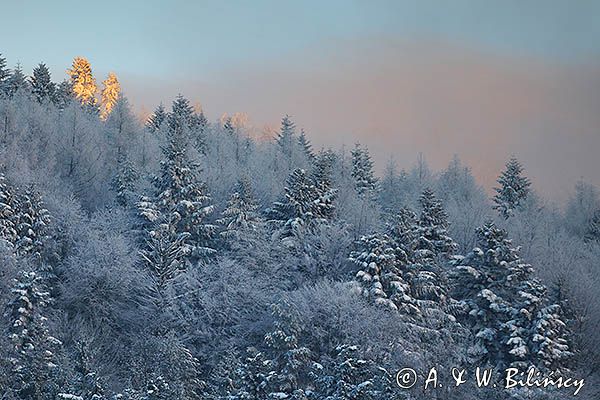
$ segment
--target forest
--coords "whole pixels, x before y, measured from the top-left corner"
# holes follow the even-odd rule
[[[413,167],[402,171],[391,160],[379,177],[368,149],[359,143],[350,148],[316,149],[300,122],[285,114],[274,138],[257,138],[230,117],[211,122],[181,94],[142,121],[121,91],[117,76],[111,73],[99,90],[87,59],[76,57],[65,81],[54,83],[44,63],[27,75],[0,58],[0,399],[143,400],[190,399],[228,400],[527,399],[563,399],[573,397],[573,387],[503,387],[500,374],[488,387],[478,387],[471,381],[455,388],[449,371],[459,367],[472,375],[476,368],[535,370],[541,374],[586,380],[577,398],[599,399],[600,355],[600,199],[597,188],[583,181],[574,182],[570,199],[563,207],[539,196],[526,173],[527,162],[508,154],[492,193],[485,190],[457,155],[442,171],[432,171],[417,150]],[[405,390],[399,386],[397,373],[405,367],[416,370],[419,384]],[[422,383],[434,366],[445,385],[425,389]]]

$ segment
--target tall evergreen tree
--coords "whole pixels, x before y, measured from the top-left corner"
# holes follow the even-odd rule
[[[20,64],[18,64],[13,70],[10,76],[5,83],[5,91],[8,96],[11,97],[15,94],[20,90],[26,91],[29,90],[29,86],[25,75],[24,75]]]
[[[513,157],[507,162],[506,167],[498,179],[499,187],[493,188],[497,193],[494,197],[494,209],[498,210],[501,216],[506,219],[511,216],[514,210],[524,203],[530,192],[530,187],[531,183],[527,177],[522,176],[523,168],[517,159]]]
[[[224,228],[220,235],[227,237],[236,237],[244,232],[255,230],[260,218],[257,212],[258,206],[254,198],[250,182],[247,177],[241,177],[238,182],[227,204],[226,208],[222,213],[222,217],[218,221]]]
[[[2,55],[0,52],[0,94],[4,93],[6,89],[5,84],[7,80],[10,76],[10,72],[7,66],[6,58],[2,57]]]
[[[166,119],[168,115],[162,103],[156,108],[153,114],[151,114],[146,122],[146,127],[150,132],[155,133],[159,130],[162,124]]]
[[[32,256],[37,259],[41,257],[44,244],[48,239],[47,233],[50,222],[50,215],[48,211],[45,207],[40,194],[33,185],[29,185],[22,195],[21,195],[16,208],[16,212],[18,216],[16,249],[18,253],[24,255]]]
[[[53,98],[53,103],[62,111],[75,97],[73,90],[73,86],[69,80],[63,80],[56,88]]]
[[[281,127],[276,139],[278,145],[285,156],[291,161],[292,156],[295,136],[295,125],[292,121],[290,115],[285,115],[282,119],[281,123]]]
[[[377,190],[377,179],[374,174],[373,165],[368,149],[361,147],[361,145],[357,143],[352,151],[352,174],[355,184],[356,191],[362,196],[370,196],[375,194]]]
[[[34,68],[32,77],[30,78],[30,82],[32,90],[32,93],[34,96],[41,104],[44,100],[53,99],[55,94],[55,86],[51,79],[50,73],[47,67],[44,63],[40,63],[36,68]]]
[[[482,361],[494,366],[505,368],[509,366],[524,368],[535,365],[541,368],[563,360],[569,356],[567,337],[560,337],[566,332],[560,329],[564,324],[559,315],[557,305],[544,306],[547,300],[545,287],[533,276],[531,266],[522,261],[516,248],[513,247],[505,231],[496,227],[493,222],[488,222],[478,230],[478,246],[464,258],[458,258],[453,262],[454,268],[451,274],[454,297],[458,299],[463,310],[463,318],[470,326],[478,342],[473,354],[479,356]]]
[[[12,245],[16,244],[18,238],[17,231],[18,222],[17,205],[16,191],[9,183],[4,174],[0,173],[0,237]]]
[[[313,152],[311,143],[310,142],[305,133],[304,129],[301,129],[300,135],[298,137],[298,144],[302,153],[305,155],[308,160],[313,160],[315,156]]]
[[[337,190],[333,186],[333,169],[335,158],[333,151],[321,151],[314,159],[311,176],[318,194],[317,204],[319,208],[319,214],[328,219],[333,219],[335,212],[335,201],[337,197]]]
[[[119,204],[125,207],[131,204],[132,197],[135,191],[135,183],[139,177],[134,165],[129,159],[125,153],[121,153],[118,157],[117,164],[117,172],[112,182],[112,186],[116,193],[117,201]]]

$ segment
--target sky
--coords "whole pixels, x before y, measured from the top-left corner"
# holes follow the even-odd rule
[[[246,113],[253,130],[275,129],[282,115],[287,113],[305,130],[315,146],[352,146],[357,140],[369,146],[380,171],[392,156],[400,167],[411,167],[420,151],[434,169],[442,169],[456,153],[489,191],[505,160],[512,155],[520,158],[539,193],[563,202],[579,178],[600,186],[600,79],[600,2],[591,0],[551,0],[355,1],[351,0],[293,1],[105,1],[100,2],[23,0],[18,2],[1,0],[0,51],[11,65],[19,62],[27,74],[39,61],[48,64],[56,81],[63,80],[73,57],[82,55],[90,60],[98,83],[112,70],[119,76],[126,96],[140,115],[151,111],[161,102],[168,104],[179,92],[202,106],[209,118],[217,119],[224,113]]]

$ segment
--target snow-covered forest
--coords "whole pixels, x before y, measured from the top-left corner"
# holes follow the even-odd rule
[[[479,388],[473,386],[400,389],[395,373],[407,366],[426,376],[432,366],[448,376],[451,368],[534,368],[586,380],[578,398],[597,399],[600,369],[600,197],[596,188],[582,181],[575,184],[569,203],[562,208],[539,196],[527,176],[527,162],[508,155],[492,195],[486,192],[457,156],[442,171],[432,171],[415,150],[414,168],[401,171],[391,162],[378,177],[367,147],[357,144],[353,148],[319,149],[311,145],[311,134],[301,129],[302,122],[284,115],[277,135],[269,140],[255,138],[231,119],[210,121],[183,96],[157,108],[147,121],[139,122],[112,73],[99,93],[88,61],[76,57],[67,80],[55,83],[42,63],[30,75],[0,57],[0,399],[229,399],[361,400],[378,399],[570,399],[572,390]]]

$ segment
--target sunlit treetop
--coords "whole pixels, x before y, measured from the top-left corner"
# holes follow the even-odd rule
[[[83,104],[95,104],[96,100],[95,96],[97,91],[96,83],[92,73],[91,65],[88,60],[82,57],[75,57],[71,69],[66,70],[68,75],[69,75],[73,92],[77,99]]]
[[[103,120],[107,119],[117,102],[120,97],[121,93],[121,87],[116,75],[112,72],[110,72],[106,80],[103,81],[103,88],[101,94],[101,113],[100,115]]]

